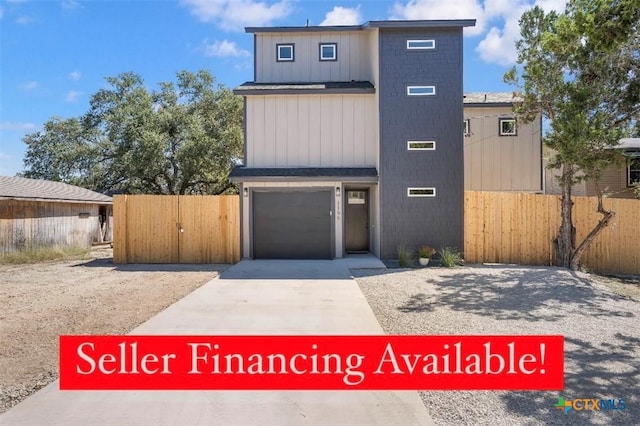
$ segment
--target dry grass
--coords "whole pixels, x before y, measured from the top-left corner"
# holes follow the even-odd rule
[[[10,253],[0,256],[0,264],[29,264],[55,261],[82,260],[90,258],[91,249],[75,247],[65,247],[55,246],[53,247],[43,247],[28,249]]]

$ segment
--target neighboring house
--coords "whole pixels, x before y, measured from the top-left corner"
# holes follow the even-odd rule
[[[640,181],[640,138],[627,138],[621,140],[619,145],[614,149],[619,149],[626,159],[624,165],[613,165],[604,170],[601,178],[598,182],[600,190],[604,192],[608,197],[619,198],[635,198],[633,188],[633,184]],[[556,170],[546,170],[546,194],[560,194],[561,190],[557,178],[561,173]],[[598,195],[594,181],[589,181],[584,181],[573,186],[572,191],[572,195],[593,196]],[[548,159],[552,157],[553,153],[545,147],[545,158]]]
[[[95,242],[103,242],[112,240],[112,198],[93,191],[59,182],[13,177],[0,176],[0,255],[22,249],[46,246],[66,246],[89,247]]]
[[[541,116],[527,124],[518,123],[513,112],[514,94],[510,93],[468,93],[464,95],[464,120],[463,124],[464,142],[464,186],[466,190],[487,191],[535,192],[544,192],[544,174],[542,154],[541,127]]]
[[[444,20],[440,21],[375,21],[356,26],[322,27],[246,28],[255,37],[255,79],[235,89],[235,93],[245,97],[245,165],[232,170],[231,180],[241,183],[242,255],[249,258],[337,258],[351,252],[369,252],[386,259],[397,258],[397,248],[403,243],[410,249],[423,244],[463,248],[463,135],[459,128],[463,118],[462,85],[463,27],[475,25],[475,20]]]

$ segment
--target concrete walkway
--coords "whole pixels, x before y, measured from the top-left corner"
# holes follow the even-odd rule
[[[118,391],[59,391],[57,380],[1,416],[0,424],[7,425],[226,425],[338,425],[343,424],[376,425],[403,425],[432,424],[430,417],[416,392],[326,391]],[[383,332],[348,268],[351,263],[374,267],[375,261],[360,258],[329,261],[243,261],[223,273],[221,277],[206,284],[135,329],[131,334],[235,335],[250,334],[364,334],[375,335]]]

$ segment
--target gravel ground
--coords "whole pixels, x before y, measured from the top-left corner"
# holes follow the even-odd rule
[[[58,336],[62,334],[125,334],[154,315],[217,276],[218,272],[225,269],[226,265],[114,265],[111,260],[111,250],[94,251],[94,260],[23,265],[1,265],[0,273],[0,414],[28,396],[56,379],[58,374]]]
[[[434,267],[412,270],[391,269],[384,272],[369,270],[354,270],[354,275],[381,325],[387,334],[448,335],[481,334],[559,334],[565,336],[565,388],[564,392],[446,391],[431,391],[419,393],[435,422],[444,425],[543,425],[566,424],[595,425],[605,424],[640,425],[640,297],[640,281],[629,279],[625,281],[572,272],[559,268],[495,266],[468,266],[451,269]],[[626,411],[574,411],[564,414],[553,407],[560,395],[567,399],[582,398],[625,398]]]

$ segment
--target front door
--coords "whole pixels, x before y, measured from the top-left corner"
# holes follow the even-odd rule
[[[360,190],[346,190],[346,196],[345,219],[345,250],[348,252],[369,252],[369,190]]]

